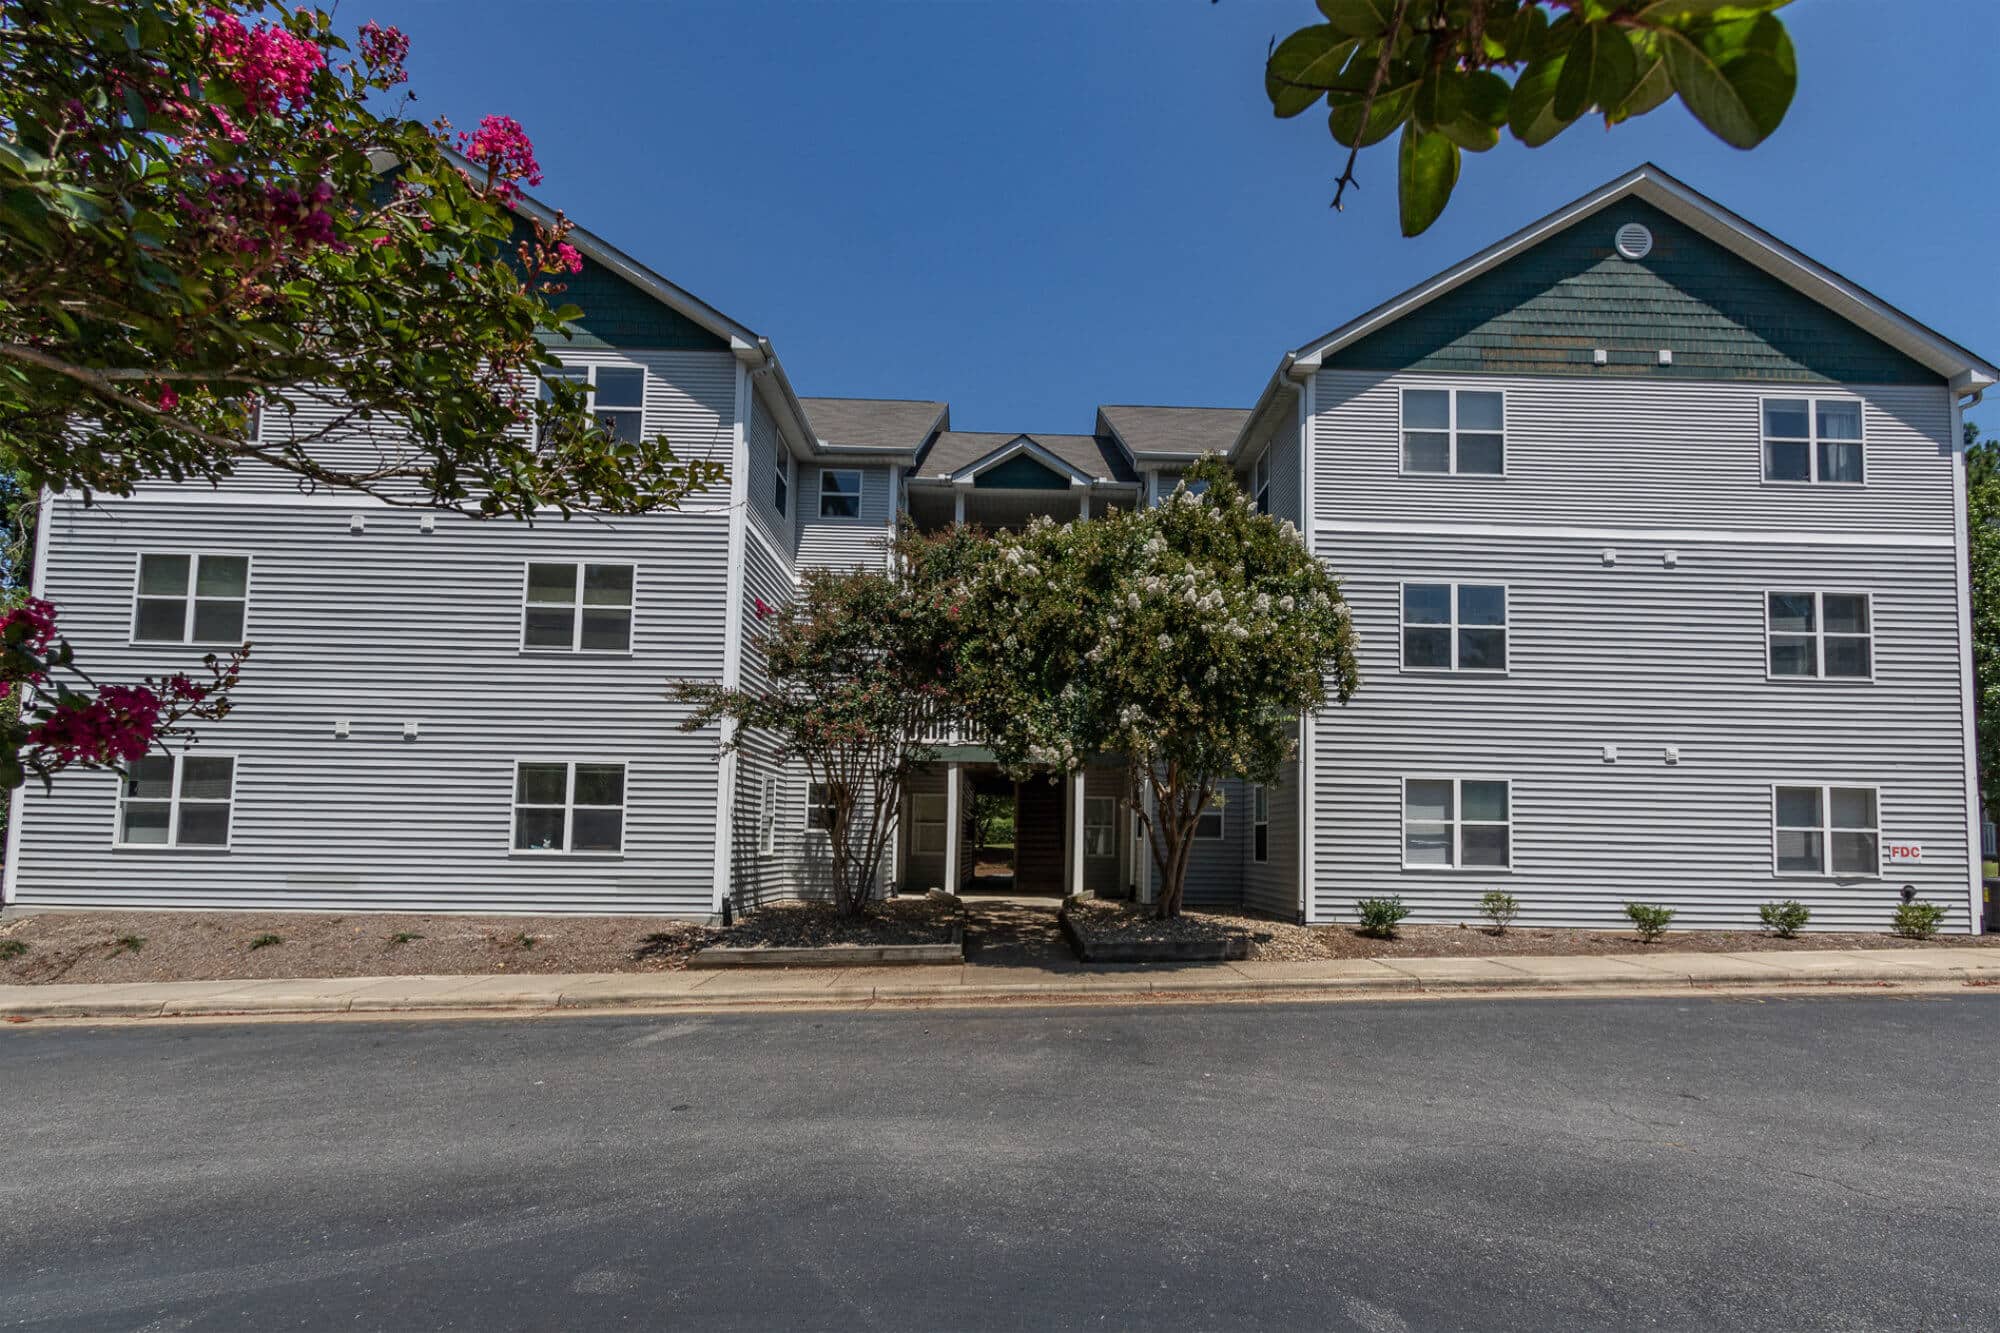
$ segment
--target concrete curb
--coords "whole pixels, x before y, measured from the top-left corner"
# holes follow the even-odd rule
[[[916,1007],[1035,1003],[1094,1004],[1175,1001],[1350,999],[1404,995],[1539,995],[1696,990],[1712,991],[2000,985],[2000,948],[1929,950],[1853,950],[1775,954],[1679,954],[1533,958],[1398,959],[1081,969],[1065,972],[950,966],[935,969],[949,976],[924,977],[920,966],[883,967],[879,980],[862,968],[772,972],[719,969],[695,972],[534,976],[389,977],[0,987],[0,1017],[9,1020],[410,1013],[530,1013],[572,1010]]]

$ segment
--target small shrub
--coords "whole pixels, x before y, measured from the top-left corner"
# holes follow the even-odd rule
[[[416,940],[425,938],[424,934],[411,932],[397,932],[389,937],[388,942],[392,945],[404,945]]]
[[[1946,909],[1941,905],[1913,901],[1899,904],[1893,916],[1893,931],[1900,936],[1913,939],[1929,939],[1935,936],[1946,914]]]
[[[523,933],[516,937],[513,942],[516,947],[523,950],[532,950],[537,942],[536,937]]]
[[[1806,925],[1810,917],[1810,909],[1796,899],[1763,903],[1759,909],[1759,916],[1764,926],[1779,938],[1793,938],[1802,927]]]
[[[1397,924],[1409,915],[1409,909],[1403,905],[1398,895],[1384,898],[1359,899],[1356,904],[1361,933],[1374,938],[1387,939],[1394,937]]]
[[[1492,921],[1496,935],[1504,933],[1518,913],[1518,901],[1512,894],[1498,890],[1492,890],[1483,895],[1479,904],[1479,910]]]
[[[116,956],[125,952],[137,953],[146,945],[146,937],[131,935],[120,937],[114,942],[111,956]]]
[[[267,933],[254,938],[247,947],[253,951],[268,947],[283,944],[282,936]]]
[[[1649,943],[1657,939],[1665,932],[1676,913],[1674,909],[1634,902],[1627,902],[1624,909],[1636,929],[1641,940]]]
[[[14,939],[0,940],[0,960],[10,960],[20,957],[28,952],[29,946],[25,941]]]

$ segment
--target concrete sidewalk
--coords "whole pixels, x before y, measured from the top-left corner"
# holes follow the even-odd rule
[[[44,1018],[422,1012],[506,1012],[620,1008],[667,1009],[956,1005],[1017,1002],[1112,1003],[1174,999],[1335,999],[1434,992],[1551,994],[1698,988],[1765,989],[1793,986],[1919,986],[2000,984],[2000,948],[1901,949],[1484,958],[1243,962],[1224,964],[1039,967],[959,965],[530,976],[426,976],[84,985],[0,986],[0,1018]]]

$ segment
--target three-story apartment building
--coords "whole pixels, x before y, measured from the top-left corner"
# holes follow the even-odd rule
[[[1265,509],[1292,522],[1343,581],[1362,643],[1362,691],[1301,721],[1299,757],[1268,787],[1235,782],[1202,823],[1188,897],[1312,921],[1351,920],[1356,898],[1399,894],[1421,920],[1467,920],[1488,888],[1513,892],[1530,922],[1613,925],[1628,899],[1676,906],[1680,925],[1744,926],[1773,898],[1806,901],[1819,928],[1883,928],[1905,888],[1948,909],[1948,929],[1977,929],[1978,877],[1960,407],[1995,382],[1995,368],[1649,165],[1634,171],[1285,357],[1250,409],[1101,406],[1090,434],[957,432],[944,402],[799,398],[769,342],[597,238],[577,232],[588,265],[571,288],[586,331],[559,354],[593,385],[595,409],[728,466],[727,484],[670,515],[520,525],[397,509],[245,472],[218,490],[160,486],[126,501],[45,498],[34,576],[88,660],[120,676],[184,666],[208,644],[255,641],[238,711],[190,751],[16,795],[4,898],[19,904],[697,913],[812,890],[825,860],[818,795],[764,736],[722,755],[717,733],[682,733],[668,678],[761,679],[755,608],[791,597],[801,569],[881,562],[897,523],[1006,525],[1154,503],[1195,457],[1224,453]],[[947,736],[909,794],[890,879],[912,889],[968,884],[967,813],[976,794],[1015,800],[1018,890],[1147,895],[1151,877],[1115,767],[1059,781],[1008,782],[973,738]]]

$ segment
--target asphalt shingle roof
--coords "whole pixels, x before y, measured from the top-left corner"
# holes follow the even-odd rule
[[[817,436],[830,448],[869,447],[890,447],[914,450],[920,447],[947,407],[941,401],[915,400],[801,397],[801,402]]]
[[[1249,409],[1123,405],[1102,405],[1098,410],[1102,418],[1133,453],[1144,455],[1176,455],[1191,458],[1227,450],[1251,415]]]
[[[1138,479],[1113,441],[1087,435],[1028,433],[1027,438],[1094,480],[1131,483]],[[946,431],[919,461],[916,474],[927,477],[950,476],[1014,443],[1023,433]]]

